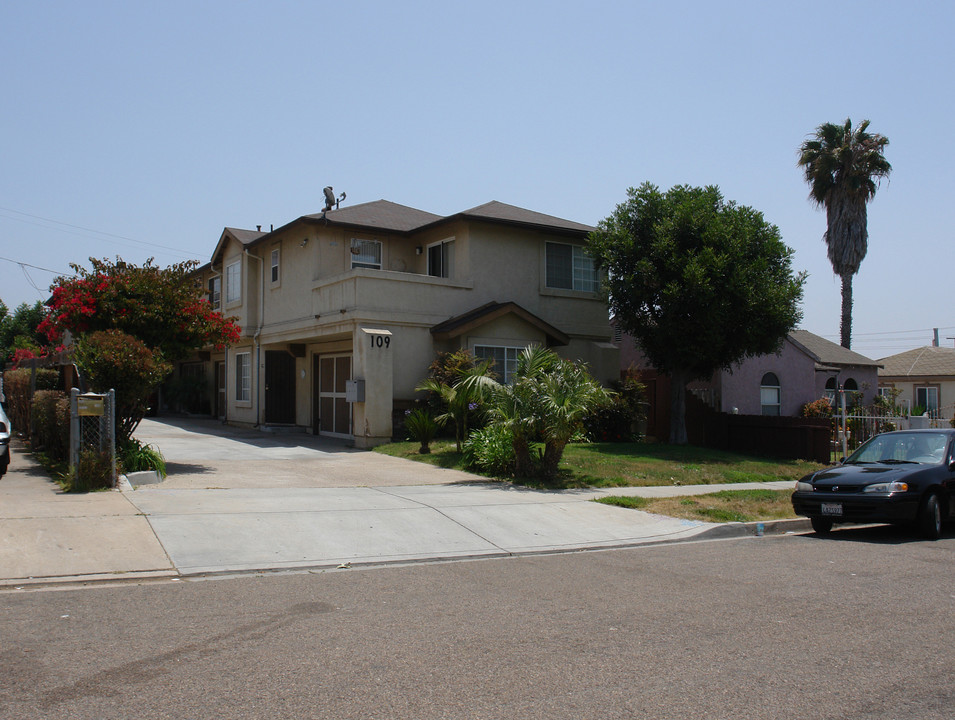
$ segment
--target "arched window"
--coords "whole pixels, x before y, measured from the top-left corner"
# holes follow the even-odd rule
[[[852,378],[848,378],[844,383],[844,391],[858,391],[858,385],[856,381]]]
[[[761,410],[761,415],[780,415],[780,384],[778,378],[775,374],[770,372],[765,374],[762,379],[760,388]]]
[[[827,381],[825,387],[825,397],[833,407],[836,405],[836,394],[837,386],[835,377],[830,377]]]

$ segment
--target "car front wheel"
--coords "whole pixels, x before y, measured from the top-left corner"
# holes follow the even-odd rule
[[[833,526],[833,520],[825,518],[813,517],[811,520],[811,524],[814,531],[818,534],[828,534],[831,530]]]
[[[942,526],[942,518],[940,501],[937,494],[933,492],[928,494],[923,502],[919,512],[918,523],[919,530],[922,535],[928,539],[933,540],[937,540],[941,536]]]

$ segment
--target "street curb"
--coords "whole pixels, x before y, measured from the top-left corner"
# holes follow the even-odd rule
[[[162,582],[181,579],[181,574],[175,570],[157,570],[153,571],[137,571],[85,574],[65,576],[52,576],[6,579],[0,579],[0,593],[18,591],[58,588],[64,589],[94,585],[100,586],[149,582]]]
[[[701,539],[724,539],[753,536],[783,535],[787,534],[808,531],[812,530],[810,520],[806,518],[788,519],[741,523],[737,522],[722,524],[701,532],[696,538]]]

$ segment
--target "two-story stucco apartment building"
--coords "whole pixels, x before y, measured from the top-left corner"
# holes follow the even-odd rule
[[[237,317],[242,330],[242,341],[223,352],[207,351],[176,369],[179,374],[206,378],[210,412],[228,422],[263,427],[286,426],[353,440],[358,447],[368,447],[391,439],[393,411],[408,407],[437,352],[462,349],[495,361],[495,371],[506,376],[513,370],[518,352],[530,343],[553,347],[561,356],[587,362],[596,378],[606,383],[619,375],[618,349],[608,342],[607,305],[599,298],[597,272],[583,248],[590,226],[495,202],[445,217],[382,200],[303,216],[270,232],[224,229],[209,264],[196,270],[212,303],[226,315]]]

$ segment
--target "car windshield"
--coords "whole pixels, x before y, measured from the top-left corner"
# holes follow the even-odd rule
[[[943,462],[948,438],[944,433],[902,432],[879,435],[868,441],[847,458],[846,463],[914,463],[939,464]]]

